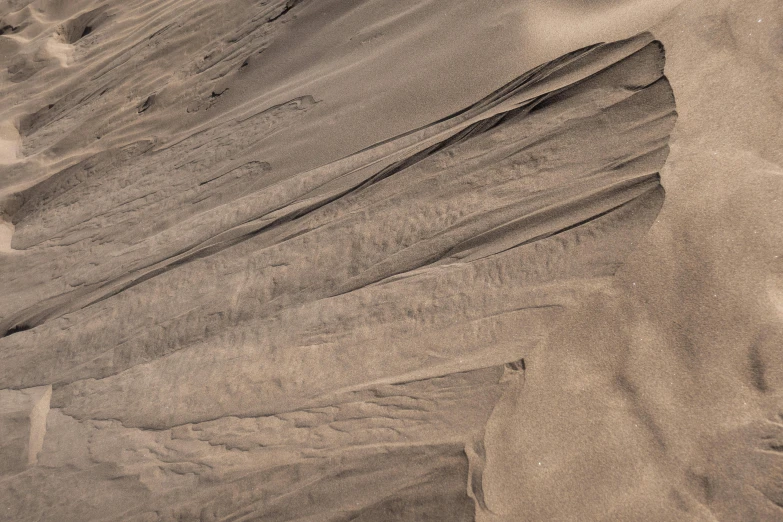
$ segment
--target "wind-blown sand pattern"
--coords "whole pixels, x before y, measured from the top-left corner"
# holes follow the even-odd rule
[[[764,107],[780,108],[783,13],[773,2],[717,3],[714,14],[694,0],[659,7],[648,19],[628,15],[634,3],[610,2],[591,11],[567,2],[316,1],[6,1],[0,4],[0,214],[0,518],[9,520],[252,521],[777,520],[783,518],[783,436],[780,269],[774,238],[779,238],[780,128],[763,115]],[[767,80],[749,95],[746,82]]]

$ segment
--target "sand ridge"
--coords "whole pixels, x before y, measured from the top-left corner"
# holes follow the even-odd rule
[[[8,435],[1,454],[12,462],[0,475],[0,512],[14,520],[483,520],[774,520],[779,514],[779,264],[775,255],[779,128],[764,114],[778,103],[779,10],[771,1],[720,2],[714,14],[697,2],[487,2],[293,0],[210,2],[6,0],[0,4],[0,122],[0,271],[0,419]]]

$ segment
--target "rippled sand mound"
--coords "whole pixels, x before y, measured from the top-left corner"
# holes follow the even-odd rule
[[[367,520],[772,520],[783,512],[779,385],[783,375],[776,247],[780,128],[752,107],[779,107],[781,90],[773,81],[749,96],[742,82],[779,79],[781,9],[759,2],[743,9],[725,1],[712,16],[695,2],[660,7],[664,22],[643,33],[655,20],[628,15],[636,7],[616,1],[587,10],[564,2],[519,3],[338,1],[125,2],[35,0],[0,3],[3,108],[0,112],[0,417],[0,512],[10,520]],[[755,196],[767,197],[763,226],[749,218]],[[705,26],[683,37],[681,27]],[[734,238],[733,254],[720,250]]]

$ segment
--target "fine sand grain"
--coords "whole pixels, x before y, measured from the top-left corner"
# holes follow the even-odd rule
[[[778,1],[524,0],[220,0],[0,0],[0,520],[19,521],[586,521],[783,521],[783,130],[783,10]]]

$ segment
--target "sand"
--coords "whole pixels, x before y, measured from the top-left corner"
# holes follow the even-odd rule
[[[268,521],[783,520],[782,286],[780,248],[783,196],[780,112],[783,96],[783,10],[774,0],[668,1],[274,1],[4,1],[0,5],[0,371],[0,518],[9,520]]]

